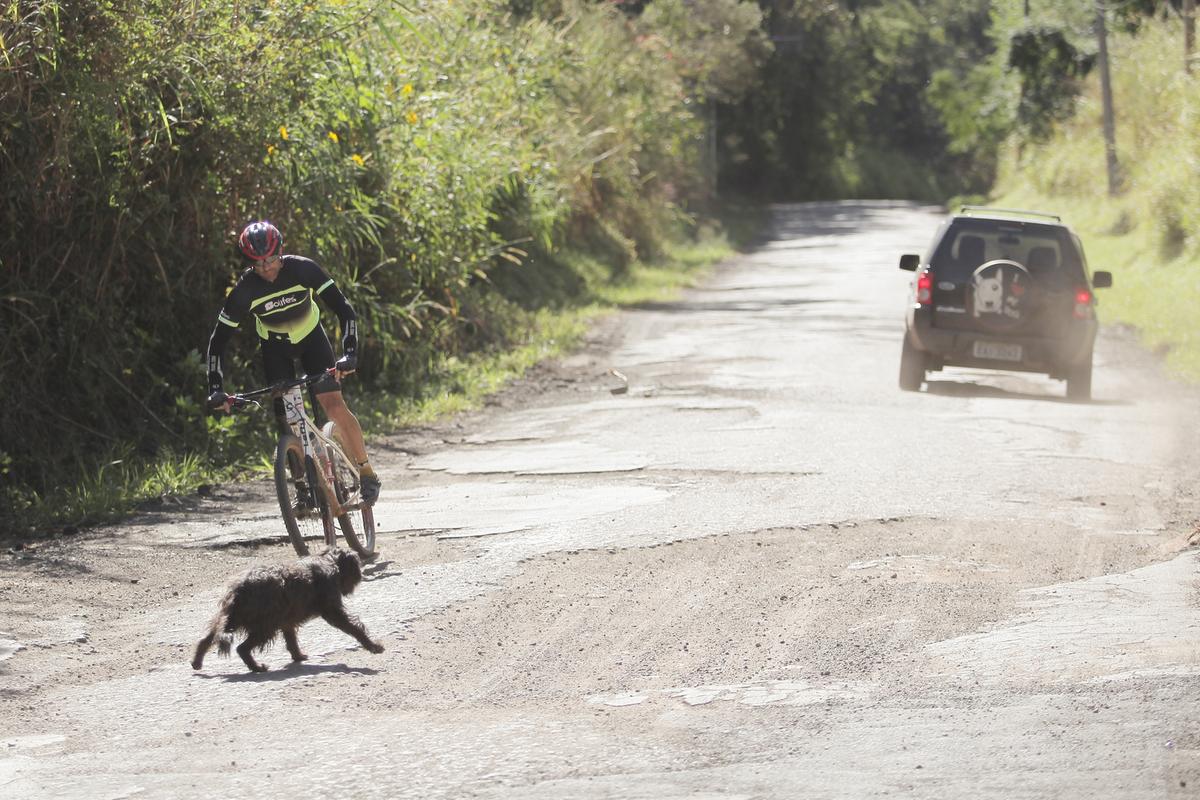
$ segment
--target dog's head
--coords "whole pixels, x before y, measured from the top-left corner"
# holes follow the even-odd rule
[[[362,579],[361,563],[359,558],[355,553],[333,547],[328,554],[338,570],[338,578],[340,590],[343,595],[348,595],[353,592]]]

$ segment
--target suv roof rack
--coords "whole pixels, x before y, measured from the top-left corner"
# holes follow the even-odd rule
[[[1061,223],[1061,216],[1038,211],[998,208],[970,205],[963,205],[958,213],[965,214],[990,213],[996,214],[1019,215],[1047,218]]]

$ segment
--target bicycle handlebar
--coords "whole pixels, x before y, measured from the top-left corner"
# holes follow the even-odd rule
[[[304,376],[299,378],[277,382],[269,386],[246,392],[228,395],[231,405],[231,409],[240,409],[251,404],[261,407],[261,405],[251,398],[278,392],[316,382],[335,370],[331,368],[323,372]]]

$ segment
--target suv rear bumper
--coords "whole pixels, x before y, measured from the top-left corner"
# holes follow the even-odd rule
[[[1072,320],[1065,335],[1054,338],[936,328],[932,324],[932,310],[927,306],[917,306],[910,310],[907,328],[915,347],[931,356],[929,369],[936,370],[946,365],[1045,373],[1052,377],[1063,378],[1072,367],[1090,360],[1098,326],[1096,320]],[[979,358],[974,355],[976,342],[1021,345],[1021,357],[1019,361],[987,358]]]

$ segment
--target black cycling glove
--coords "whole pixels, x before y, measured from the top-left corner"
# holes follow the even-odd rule
[[[342,356],[336,363],[335,367],[339,372],[346,373],[351,373],[356,371],[356,355],[350,353]]]

